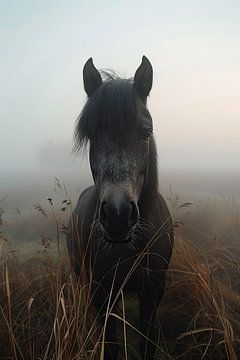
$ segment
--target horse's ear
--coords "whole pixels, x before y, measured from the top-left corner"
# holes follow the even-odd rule
[[[141,99],[145,102],[147,97],[151,91],[153,79],[153,70],[152,66],[150,62],[147,58],[146,56],[142,56],[142,61],[136,72],[134,76],[134,86],[137,92]]]
[[[100,74],[94,65],[93,62],[92,58],[89,58],[85,64],[83,68],[83,76],[84,88],[89,98],[92,95],[102,83],[102,79]]]

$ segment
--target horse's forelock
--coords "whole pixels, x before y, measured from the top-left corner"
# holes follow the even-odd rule
[[[77,120],[77,124],[75,132],[75,150],[78,151],[87,144],[89,139],[95,139],[103,133],[116,139],[124,139],[130,130],[137,126],[138,117],[136,103],[137,100],[135,88],[134,90],[132,79],[124,79],[120,78],[114,73],[105,72],[105,80],[96,92],[89,98]]]

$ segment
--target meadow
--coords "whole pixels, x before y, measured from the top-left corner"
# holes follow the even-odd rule
[[[15,209],[15,218],[6,220],[3,200],[0,204],[0,253],[1,259],[0,288],[0,359],[54,360],[101,359],[104,347],[103,337],[97,326],[97,315],[92,307],[89,286],[91,279],[87,274],[80,285],[69,267],[65,244],[65,237],[67,221],[72,210],[72,203],[62,182],[56,179],[54,195],[34,204],[31,211],[25,214],[19,209]],[[240,248],[239,244],[240,230],[240,201],[220,195],[210,196],[192,196],[190,200],[184,195],[176,195],[170,186],[165,195],[174,220],[175,244],[172,260],[168,271],[166,292],[158,312],[158,352],[157,359],[218,359],[237,360],[240,356]],[[125,297],[123,288],[122,301],[117,313],[109,313],[108,316],[115,316],[119,322],[120,359],[139,359],[137,344],[139,336],[137,316],[138,304],[135,298]]]

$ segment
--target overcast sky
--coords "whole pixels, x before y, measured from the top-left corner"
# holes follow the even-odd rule
[[[240,0],[229,0],[187,1],[183,0],[147,1],[136,0],[128,1],[63,1],[1,0],[0,5],[0,151],[0,171],[37,167],[39,150],[50,142],[61,144],[71,143],[75,120],[86,98],[82,85],[82,68],[86,60],[92,55],[97,68],[112,68],[127,76],[132,76],[140,63],[143,53],[149,58],[154,68],[154,85],[149,102],[149,107],[154,119],[154,128],[162,167],[190,168],[239,168],[240,138]]]

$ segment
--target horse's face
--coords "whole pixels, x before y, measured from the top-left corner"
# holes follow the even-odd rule
[[[99,208],[99,218],[105,233],[105,238],[110,241],[115,242],[125,242],[131,240],[131,235],[134,229],[134,225],[138,222],[139,216],[138,202],[146,184],[148,174],[149,156],[149,143],[152,133],[152,119],[146,107],[146,99],[150,91],[152,83],[152,70],[151,63],[144,57],[142,63],[136,72],[133,84],[128,83],[127,86],[132,88],[128,95],[134,97],[130,100],[134,106],[134,120],[132,126],[128,127],[125,132],[121,131],[118,132],[118,120],[124,122],[125,118],[120,119],[119,113],[129,115],[124,107],[126,105],[124,101],[120,104],[121,108],[117,114],[119,103],[114,110],[114,99],[118,99],[121,94],[114,95],[114,91],[119,91],[118,87],[112,87],[111,92],[113,99],[111,117],[119,117],[116,119],[108,119],[116,125],[116,129],[103,126],[99,132],[95,132],[95,136],[89,136],[90,146],[90,164],[94,181],[98,192],[100,205]],[[93,94],[88,92],[89,84],[94,84],[94,79],[99,81],[98,87],[102,85],[99,79],[100,75],[90,62],[90,64],[86,64],[84,70],[85,74],[84,81],[85,88],[89,96]],[[92,71],[92,76],[91,83],[87,78]],[[109,113],[104,112],[105,116],[109,116]],[[102,123],[107,119],[101,119]],[[93,93],[98,90],[94,89]]]
[[[131,231],[138,220],[139,213],[137,204],[143,190],[148,171],[149,151],[149,141],[152,131],[151,122],[150,118],[144,118],[139,129],[132,133],[126,134],[126,138],[121,141],[116,142],[113,138],[106,136],[92,140],[90,140],[90,162],[93,178],[99,195],[100,203],[100,221],[106,231],[106,235],[110,239],[114,238],[114,241],[121,241],[128,240]]]

